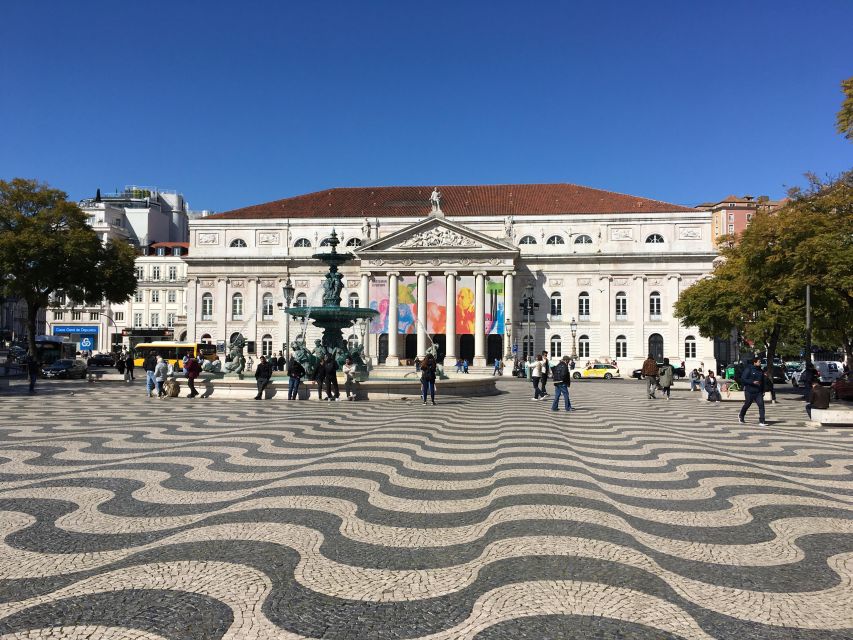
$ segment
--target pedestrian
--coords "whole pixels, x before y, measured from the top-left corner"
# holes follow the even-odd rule
[[[126,367],[125,361],[121,355],[120,355],[116,360],[115,367],[120,375],[122,375],[126,382],[126,373],[125,375]]]
[[[812,409],[828,409],[830,404],[830,389],[821,385],[818,381],[814,381],[811,388],[808,402],[805,408],[807,414],[810,419],[812,416]]]
[[[659,385],[668,401],[671,399],[671,387],[673,383],[674,375],[673,368],[670,364],[668,358],[664,358],[663,364],[659,369]]]
[[[287,362],[281,351],[280,351],[277,358],[276,362],[278,370],[283,372],[285,370]]]
[[[156,362],[154,373],[154,379],[156,386],[158,398],[162,399],[165,395],[163,385],[168,376],[169,365],[163,358],[158,356]]]
[[[40,368],[40,364],[34,356],[28,353],[25,361],[27,374],[29,379],[29,393],[32,394],[36,393],[36,381]]]
[[[775,390],[775,386],[773,382],[772,378],[769,372],[769,365],[762,370],[764,381],[764,388],[770,392],[771,398],[771,403],[775,404],[777,403]]]
[[[155,352],[149,352],[143,362],[143,368],[146,373],[146,388],[148,397],[152,397],[153,391],[156,387],[155,376],[154,372],[157,365],[157,356]]]
[[[125,361],[126,369],[125,380],[129,383],[134,380],[134,368],[135,364],[132,352],[128,351],[126,355]]]
[[[318,399],[323,401],[323,388],[325,372],[324,373],[324,368],[326,356],[321,356],[316,366],[314,373],[314,381],[316,382],[318,390]]]
[[[186,374],[188,386],[190,390],[190,394],[186,397],[193,398],[199,395],[199,394],[195,387],[195,381],[202,370],[200,362],[201,357],[198,359],[190,357],[187,360],[184,370]]]
[[[537,353],[536,359],[531,368],[531,378],[534,394],[532,400],[539,400],[542,396],[540,388],[540,379],[542,375],[542,355]]]
[[[721,399],[721,395],[719,390],[717,378],[715,377],[714,372],[709,370],[704,382],[704,388],[707,394],[707,401],[719,403]]]
[[[456,373],[462,373],[463,363],[461,359],[457,359],[455,365],[456,369]]]
[[[246,361],[246,371],[251,372],[253,368],[254,364],[254,360],[252,356],[250,355]],[[270,365],[270,369],[272,370],[272,365]]]
[[[554,388],[555,392],[551,408],[552,411],[559,411],[559,400],[562,395],[565,399],[564,403],[566,411],[574,411],[570,401],[569,388],[571,384],[571,371],[569,365],[569,356],[564,356],[552,370]]]
[[[269,385],[272,375],[272,366],[267,362],[266,357],[262,355],[260,358],[259,363],[255,372],[255,376],[257,385],[257,395],[253,398],[256,400],[261,400],[265,388]]]
[[[345,393],[348,401],[354,401],[356,398],[354,387],[354,375],[356,368],[350,357],[347,357],[343,366],[342,367],[342,371],[345,376]]]
[[[435,358],[429,353],[421,365],[421,379],[423,404],[427,405],[427,394],[431,399],[432,405],[436,405],[435,398],[435,387],[437,364]]]
[[[547,351],[542,351],[542,374],[540,379],[541,391],[541,397],[543,398],[549,395],[546,391],[546,383],[548,378],[550,374],[550,368],[549,355]]]
[[[325,381],[327,401],[340,401],[339,387],[337,377],[338,366],[336,360],[332,355],[328,355],[325,360],[323,367],[323,377]]]
[[[641,371],[641,375],[646,379],[647,385],[647,395],[649,399],[655,399],[655,391],[658,383],[657,379],[658,373],[658,367],[655,359],[651,353],[644,362]]]
[[[421,362],[420,358],[416,357],[414,361],[414,370],[417,374],[418,373],[420,372]]]
[[[701,375],[697,369],[692,369],[690,376],[690,391],[700,390],[701,385]]]
[[[463,359],[463,373],[468,374],[469,372],[469,364],[467,359]]]
[[[801,375],[799,380],[800,386],[803,390],[803,400],[807,399],[813,384],[817,379],[817,373],[813,363],[809,362]]]
[[[759,412],[759,426],[768,426],[765,422],[765,408],[763,396],[764,389],[763,386],[764,377],[759,367],[760,358],[754,356],[751,362],[745,366],[741,375],[740,380],[744,393],[745,401],[740,411],[739,420],[740,424],[745,424],[745,416],[748,409],[753,403],[757,404]]]
[[[291,356],[287,366],[287,373],[289,377],[288,394],[288,400],[297,400],[300,383],[306,372],[303,366],[295,357]]]
[[[495,358],[493,370],[493,376],[495,376],[500,375],[502,363],[500,358]]]

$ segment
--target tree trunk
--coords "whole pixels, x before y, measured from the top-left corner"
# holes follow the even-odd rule
[[[766,357],[767,361],[767,372],[772,382],[774,370],[774,362],[776,350],[781,332],[781,324],[776,323],[767,343]]]
[[[27,318],[28,340],[28,352],[31,357],[36,358],[37,354],[35,338],[36,334],[36,329],[37,315],[40,307],[35,303],[27,300]]]

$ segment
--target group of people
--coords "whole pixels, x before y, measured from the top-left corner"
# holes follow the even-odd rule
[[[575,411],[570,402],[569,389],[571,382],[571,358],[564,355],[555,366],[551,367],[548,351],[541,351],[535,358],[530,367],[530,377],[533,387],[533,401],[543,400],[550,395],[546,389],[548,377],[552,378],[554,386],[554,396],[551,408],[552,411],[559,411],[560,397],[564,397],[564,406],[566,411]]]
[[[317,384],[318,399],[323,400],[323,391],[325,387],[326,401],[337,401],[341,400],[337,374],[339,369],[336,359],[331,355],[322,355],[314,370],[314,380]],[[299,400],[299,389],[308,372],[300,361],[292,356],[280,370],[286,370],[288,377],[288,401]],[[256,401],[263,399],[265,389],[269,386],[274,371],[279,369],[274,368],[273,362],[278,366],[277,358],[273,356],[268,361],[265,356],[261,356],[255,372],[257,387]],[[351,358],[347,357],[340,370],[344,375],[344,391],[347,400],[352,401],[356,400],[355,378],[356,367]]]

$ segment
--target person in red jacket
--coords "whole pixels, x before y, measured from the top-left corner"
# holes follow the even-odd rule
[[[188,386],[191,392],[187,397],[189,398],[193,398],[199,395],[199,394],[195,387],[194,383],[201,371],[201,366],[199,360],[195,358],[188,358],[185,368]]]

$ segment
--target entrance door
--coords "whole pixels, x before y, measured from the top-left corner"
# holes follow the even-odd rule
[[[459,354],[460,359],[467,360],[470,365],[472,363],[474,355],[474,336],[471,334],[463,334],[459,336],[459,341],[460,345]]]
[[[414,361],[417,356],[417,334],[405,334],[405,346],[404,357],[405,359]]]
[[[385,364],[387,359],[388,353],[388,333],[383,333],[379,335],[378,346],[378,360],[379,364]]]
[[[493,334],[487,336],[487,363],[493,364],[495,360],[501,360],[503,356],[502,352],[503,348],[503,335]]]
[[[660,334],[655,333],[650,335],[648,341],[649,353],[655,360],[659,362],[663,360],[664,347],[663,338]]]
[[[435,334],[431,336],[433,343],[437,348],[437,362],[444,362],[446,351],[446,334]]]

